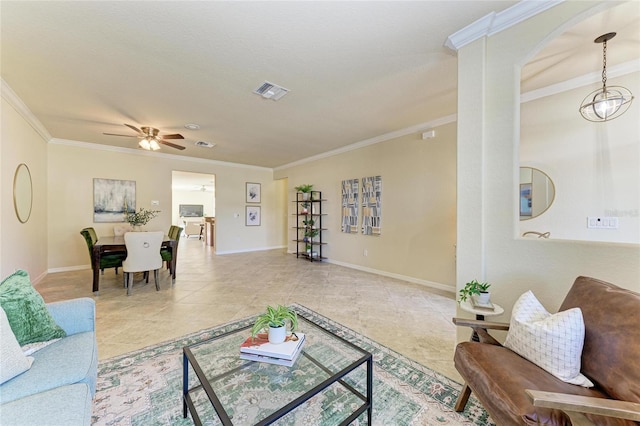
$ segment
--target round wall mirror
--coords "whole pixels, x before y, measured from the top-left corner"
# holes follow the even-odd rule
[[[32,201],[33,199],[31,175],[29,169],[25,163],[20,163],[17,168],[14,176],[13,197],[15,211],[18,219],[22,223],[26,223],[30,216],[32,209]]]
[[[520,217],[520,221],[534,218],[545,212],[551,205],[555,197],[555,188],[552,180],[545,173],[538,169],[530,167],[520,167],[519,203]]]

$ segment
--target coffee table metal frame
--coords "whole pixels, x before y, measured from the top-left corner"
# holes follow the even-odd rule
[[[363,401],[363,404],[341,423],[340,426],[345,426],[351,423],[367,410],[367,424],[372,425],[373,362],[371,353],[334,334],[298,313],[298,316],[314,325],[320,330],[363,354],[363,356],[335,374],[303,349],[300,356],[304,356],[325,372],[329,374],[328,378],[273,413],[259,422],[254,426],[261,426],[270,424],[293,410],[334,383],[338,382]],[[190,393],[201,388],[204,390],[224,426],[233,426],[232,421],[215,392],[193,353],[190,349],[240,332],[251,330],[249,325],[183,348],[183,415],[185,419],[190,412],[194,423],[198,426],[202,424],[192,399]],[[367,377],[366,396],[343,380],[344,377],[366,363]],[[201,385],[188,389],[188,378],[189,364],[192,367]],[[256,361],[248,361],[240,366],[212,378],[212,380],[220,379],[241,369],[245,366]]]

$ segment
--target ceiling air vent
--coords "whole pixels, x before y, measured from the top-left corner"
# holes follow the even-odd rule
[[[266,99],[271,99],[275,101],[280,99],[289,92],[289,89],[276,85],[267,81],[265,81],[256,89],[252,92],[259,95]]]
[[[201,147],[212,148],[217,144],[213,143],[204,141],[199,141],[195,142],[195,145]]]

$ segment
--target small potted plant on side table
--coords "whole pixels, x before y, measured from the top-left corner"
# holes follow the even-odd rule
[[[280,305],[276,307],[268,306],[266,312],[258,316],[252,328],[252,336],[254,337],[263,330],[268,330],[268,338],[270,343],[276,344],[283,343],[286,339],[286,321],[288,320],[291,324],[291,331],[294,332],[298,325],[297,315],[295,311],[287,307]]]
[[[478,295],[477,299],[478,303],[484,304],[488,304],[490,297],[490,293],[487,289],[492,285],[487,282],[481,283],[474,279],[474,280],[466,283],[464,288],[459,291],[459,301],[466,301],[474,295]]]

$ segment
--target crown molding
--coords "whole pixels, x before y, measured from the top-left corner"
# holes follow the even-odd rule
[[[509,8],[499,12],[492,12],[456,32],[448,37],[444,45],[448,48],[456,52],[462,47],[480,38],[493,35],[511,27],[553,7],[563,2],[565,0],[522,0]]]
[[[457,121],[457,114],[451,114],[428,122],[419,124],[395,131],[381,135],[345,146],[340,148],[322,153],[280,166],[274,168],[273,171],[279,171],[311,162],[330,157],[386,141],[414,133],[420,133],[433,128]]]
[[[25,120],[45,141],[48,141],[52,138],[50,134],[22,100],[4,80],[0,78],[1,88],[1,95]]]
[[[148,151],[140,149],[125,148],[79,141],[65,139],[51,138],[48,143],[55,145],[61,145],[96,150],[151,157],[168,159],[174,161],[182,161],[196,163],[201,163],[220,166],[273,172],[272,168],[228,162],[192,157],[156,152]]]

